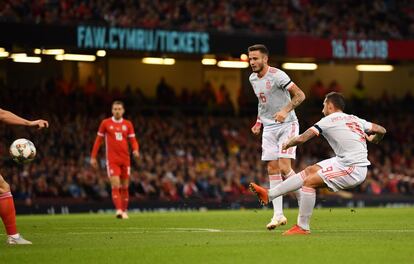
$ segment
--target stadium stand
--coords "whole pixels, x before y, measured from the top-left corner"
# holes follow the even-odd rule
[[[259,0],[202,1],[188,0],[171,1],[163,0],[154,1],[148,0],[108,0],[82,1],[68,0],[62,1],[22,0],[0,2],[0,19],[4,21],[31,23],[61,24],[89,23],[128,27],[161,28],[187,30],[216,30],[226,32],[243,31],[247,32],[264,33],[285,32],[291,34],[309,34],[313,36],[328,37],[371,38],[380,38],[397,39],[414,37],[414,2],[409,0],[390,1],[384,0],[369,1],[349,0],[332,1],[324,0],[286,0],[282,1],[270,0],[263,1]]]
[[[147,98],[138,90],[127,89],[125,93],[113,92],[97,92],[90,94],[78,85],[62,84],[61,80],[51,80],[32,87],[10,87],[2,83],[0,90],[0,101],[3,108],[30,116],[44,116],[50,119],[51,128],[45,133],[19,128],[2,126],[0,130],[2,156],[6,157],[8,145],[17,135],[30,135],[40,149],[39,158],[33,163],[20,168],[7,159],[3,161],[2,169],[8,177],[15,197],[30,204],[33,199],[51,197],[69,197],[90,200],[100,200],[109,197],[110,191],[104,170],[94,171],[89,164],[89,154],[102,113],[107,113],[112,99],[122,99],[126,102],[127,116],[133,120],[141,147],[141,162],[133,167],[130,194],[137,199],[157,199],[173,201],[189,198],[202,198],[220,201],[234,195],[247,194],[247,184],[254,179],[263,184],[267,182],[265,168],[260,159],[260,140],[251,135],[250,128],[256,117],[248,112],[236,114],[232,111],[217,111],[217,102],[213,93],[205,90],[191,94],[185,91],[180,95],[174,95],[174,89],[169,90],[177,99],[169,106],[153,108],[154,102],[164,100],[161,95],[156,99]],[[410,94],[400,100],[384,94],[380,99],[349,99],[348,112],[383,124],[389,132],[380,146],[370,147],[370,159],[374,165],[370,167],[366,182],[351,192],[375,195],[386,194],[412,195],[414,191],[414,163],[412,157],[414,146],[413,138],[409,136],[414,126],[414,114],[413,99]],[[308,164],[330,156],[329,147],[325,141],[318,139],[299,148],[296,170],[303,168]],[[311,125],[321,117],[320,105],[309,100],[298,112],[302,130]],[[188,96],[200,104],[187,105]],[[241,108],[251,108],[253,114],[256,106],[241,105]],[[104,155],[100,155],[102,168],[105,164]],[[74,88],[66,89],[68,85]]]

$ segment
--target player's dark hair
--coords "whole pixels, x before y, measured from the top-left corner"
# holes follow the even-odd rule
[[[335,107],[336,108],[342,111],[344,111],[345,107],[345,100],[344,96],[340,93],[334,92],[330,92],[324,97],[326,97],[326,101],[332,103]]]
[[[124,107],[124,103],[122,101],[118,100],[114,101],[112,104],[112,106],[117,105],[122,105],[120,106]]]
[[[248,52],[255,51],[260,51],[262,54],[269,55],[269,52],[266,46],[262,44],[257,44],[253,45],[249,47],[248,48]]]

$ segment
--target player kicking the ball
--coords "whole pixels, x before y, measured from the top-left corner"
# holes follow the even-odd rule
[[[263,125],[262,146],[262,160],[267,162],[267,168],[270,184],[270,188],[274,188],[282,182],[283,178],[287,178],[295,174],[291,167],[291,159],[295,159],[296,153],[296,148],[294,147],[287,150],[282,150],[282,145],[288,138],[299,134],[299,126],[294,109],[302,103],[305,98],[305,96],[301,89],[293,83],[286,73],[281,70],[268,65],[268,49],[263,45],[258,44],[249,47],[248,50],[250,65],[253,72],[250,76],[249,80],[259,101],[258,106],[258,117],[255,124],[251,129],[255,136],[259,134]],[[287,220],[283,213],[283,205],[282,196],[272,199],[274,210],[274,214],[270,222],[266,227],[271,230],[281,225],[285,225]],[[300,200],[300,193],[298,190],[295,194],[298,200]]]
[[[0,174],[0,217],[5,227],[7,235],[7,244],[32,244],[30,241],[26,240],[18,233],[16,225],[16,215],[14,203],[12,194],[9,185]],[[45,128],[49,126],[48,122],[44,120],[29,121],[18,116],[8,111],[0,109],[0,121],[8,124],[13,125],[34,126],[40,129]]]
[[[313,126],[300,135],[289,139],[283,145],[283,149],[287,150],[295,146],[302,144],[315,136],[323,135],[333,150],[336,156],[308,167],[299,173],[292,176],[279,185],[268,190],[253,183],[250,184],[250,189],[256,193],[261,203],[266,204],[277,197],[287,193],[301,188],[302,192],[299,208],[298,224],[282,234],[286,235],[305,234],[310,234],[310,220],[315,203],[316,196],[315,191],[316,188],[327,187],[333,191],[338,191],[344,189],[352,188],[362,183],[365,179],[367,172],[367,166],[371,164],[367,158],[367,146],[366,141],[374,143],[379,143],[386,132],[385,128],[379,125],[364,120],[352,115],[344,114],[345,102],[344,97],[338,93],[333,92],[326,95],[323,105],[322,113],[326,116]]]
[[[130,121],[123,119],[124,111],[125,113],[123,102],[119,101],[114,101],[112,105],[112,117],[103,120],[100,125],[91,155],[91,166],[98,169],[98,164],[96,158],[98,151],[103,139],[105,139],[106,149],[106,167],[112,190],[112,198],[116,211],[116,217],[120,219],[128,219],[127,211],[129,198],[130,157],[129,153],[128,138],[133,150],[132,154],[138,163],[139,155],[139,145],[136,139],[133,125]]]

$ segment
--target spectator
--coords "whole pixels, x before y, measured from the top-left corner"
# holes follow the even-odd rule
[[[326,0],[287,1],[261,0],[229,0],[224,2],[217,0],[206,1],[184,0],[171,1],[167,0],[153,1],[149,0],[131,1],[127,0],[87,1],[62,1],[21,0],[19,1],[1,1],[0,6],[0,19],[4,21],[54,24],[59,23],[65,24],[92,23],[113,26],[157,28],[201,31],[206,30],[216,30],[226,32],[234,31],[272,34],[276,32],[295,34],[303,34],[321,37],[338,38],[383,38],[391,39],[414,38],[414,2],[410,0],[380,0],[374,1],[340,0],[334,2]],[[372,24],[371,21],[380,21]]]
[[[247,193],[247,186],[250,181],[266,182],[265,168],[259,157],[260,141],[251,134],[249,129],[255,116],[251,114],[240,116],[222,112],[212,115],[207,111],[183,116],[180,110],[182,106],[170,106],[173,111],[147,110],[154,108],[149,97],[147,103],[139,104],[132,102],[126,108],[131,115],[141,147],[141,162],[132,169],[130,192],[133,199],[159,199],[176,201],[182,199],[208,199],[219,201]],[[101,101],[102,96],[111,96],[100,93],[96,93],[89,96],[72,89],[67,96],[59,96],[61,92],[57,89],[49,90],[36,85],[30,88],[9,87],[6,83],[0,92],[0,103],[4,109],[13,108],[16,113],[23,113],[28,116],[44,116],[50,120],[51,125],[46,134],[21,127],[2,126],[0,130],[0,150],[5,158],[8,144],[17,137],[24,136],[33,140],[38,150],[38,155],[35,161],[23,167],[18,167],[7,159],[2,161],[2,172],[9,177],[11,188],[16,198],[29,205],[37,199],[53,197],[92,200],[108,199],[108,185],[105,179],[105,160],[101,161],[102,170],[94,171],[88,166],[88,157],[99,121],[109,106]],[[396,195],[412,195],[414,191],[414,138],[411,133],[414,129],[414,116],[413,97],[409,94],[401,99],[385,95],[379,99],[364,99],[365,107],[355,103],[355,99],[351,99],[347,112],[351,113],[384,125],[387,129],[388,133],[379,147],[369,145],[369,158],[372,163],[365,183],[359,188],[351,191],[375,195],[385,194]],[[300,170],[309,164],[332,155],[326,142],[319,139],[314,143],[305,145],[299,149],[296,170]],[[310,126],[321,117],[320,111],[321,105],[298,108],[302,129]],[[195,100],[202,101],[201,96],[214,98],[214,94],[208,95],[210,90],[207,84],[203,93],[193,95]],[[139,92],[132,90],[127,93],[130,97]],[[194,105],[195,109],[208,107]],[[252,113],[258,110],[254,105]]]
[[[325,86],[323,84],[321,80],[317,80],[311,87],[310,90],[310,94],[312,99],[318,102],[324,101],[323,100],[327,92],[327,90]]]

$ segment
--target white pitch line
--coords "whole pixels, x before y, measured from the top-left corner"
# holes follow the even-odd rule
[[[200,232],[204,232],[202,231],[209,232],[223,232],[223,231],[218,229],[202,228],[167,228],[165,229],[176,231],[187,231],[194,232],[192,231]]]
[[[67,232],[61,233],[54,233],[60,235],[78,235],[115,234],[146,234],[151,233],[155,234],[170,233],[270,233],[266,230],[239,230],[235,229],[231,230],[226,230],[206,228],[142,228],[136,227],[138,228],[128,228],[118,229],[115,231],[102,231],[107,228],[96,229],[94,228],[90,228],[91,231]],[[312,231],[314,234],[323,233],[351,233],[355,232],[362,233],[414,233],[413,229],[349,229],[330,230],[322,229],[319,229]],[[48,233],[49,234],[41,233],[31,233],[34,235],[55,235]],[[280,233],[284,230],[276,230],[271,233]],[[95,230],[103,230],[101,231],[92,231],[92,229]]]

